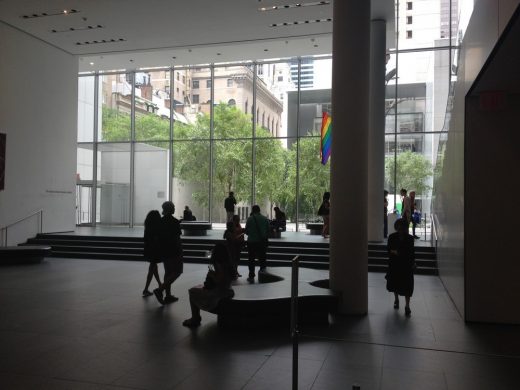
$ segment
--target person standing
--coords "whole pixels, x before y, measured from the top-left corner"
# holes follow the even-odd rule
[[[157,264],[161,262],[160,249],[160,241],[161,215],[157,210],[151,210],[147,215],[144,224],[144,257],[149,262],[149,266],[144,289],[142,293],[143,298],[154,294],[148,290],[153,276],[155,278],[159,286],[161,286],[161,281],[159,276]]]
[[[330,192],[325,192],[323,195],[322,202],[320,206],[317,214],[323,218],[323,224],[322,237],[327,238],[329,237],[330,214]]]
[[[244,245],[244,230],[240,224],[240,220],[238,215],[234,215],[232,222],[227,222],[227,228],[225,232],[223,237],[226,241],[227,246],[229,251],[231,263],[233,264],[235,271],[235,279],[241,276],[238,271],[238,267],[240,260],[241,251]]]
[[[224,203],[224,207],[226,211],[227,217],[226,223],[227,222],[231,222],[233,218],[235,206],[237,203],[236,199],[233,192],[229,192],[229,196],[225,199]]]
[[[421,215],[417,208],[415,197],[416,194],[415,191],[410,191],[409,194],[410,198],[411,210],[412,234],[415,239],[419,239],[420,237],[416,235],[416,228],[421,222]]]
[[[401,218],[407,221],[408,225],[409,225],[411,218],[411,200],[409,196],[407,196],[407,190],[403,188],[403,189],[400,190],[400,193],[402,201],[402,207]]]
[[[248,236],[247,243],[248,251],[249,273],[247,281],[254,282],[255,274],[255,258],[258,258],[260,265],[260,271],[264,271],[266,267],[266,253],[268,244],[269,222],[267,218],[260,213],[260,208],[257,204],[252,207],[252,212],[250,216],[246,221],[245,232]]]
[[[394,293],[394,308],[399,309],[399,295],[405,296],[405,312],[406,316],[411,316],[410,299],[413,294],[414,286],[414,271],[415,265],[414,242],[414,238],[408,234],[408,224],[404,219],[400,219],[395,222],[394,228],[398,231],[389,235],[388,239],[387,248],[389,257],[389,261],[387,273],[385,277],[387,281],[387,290]]]
[[[162,213],[160,239],[161,254],[163,261],[165,272],[163,285],[153,291],[159,303],[164,304],[175,302],[179,299],[171,294],[171,284],[182,274],[183,270],[182,248],[181,237],[182,233],[179,220],[174,217],[175,207],[171,201],[163,202],[162,209]],[[163,298],[163,291],[167,293]]]

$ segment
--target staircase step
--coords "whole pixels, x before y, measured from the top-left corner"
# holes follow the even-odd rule
[[[144,261],[143,252],[144,243],[142,237],[85,236],[61,234],[40,234],[34,238],[27,241],[26,245],[48,245],[52,247],[54,257],[135,261]],[[300,263],[302,267],[321,269],[329,269],[329,244],[317,242],[290,242],[273,240],[269,242],[267,254],[267,266],[290,266],[292,260],[296,255],[300,255]],[[188,263],[208,263],[207,251],[211,250],[216,243],[223,242],[223,239],[211,239],[182,237],[184,260]],[[414,249],[416,253],[417,274],[434,275],[438,274],[435,248],[418,246]],[[368,247],[368,271],[373,272],[386,272],[388,261],[386,244],[376,244],[370,243]],[[240,264],[247,265],[247,249],[243,248],[241,255]]]

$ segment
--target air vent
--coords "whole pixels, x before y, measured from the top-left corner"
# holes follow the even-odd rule
[[[62,30],[54,29],[50,31],[53,33],[63,33],[68,32],[81,31],[88,30],[101,29],[105,27],[101,25],[89,25],[87,26],[75,27],[71,27],[67,29],[60,29]]]
[[[21,15],[20,18],[25,19],[30,19],[46,17],[53,16],[65,16],[71,14],[79,13],[80,11],[75,9],[71,9],[69,10],[65,9],[63,10],[52,10],[52,11],[36,13]]]
[[[258,10],[262,12],[268,11],[285,10],[283,9],[299,8],[304,7],[319,6],[330,5],[331,1],[315,1],[317,2],[297,3],[293,4],[279,5],[264,7],[259,8]]]
[[[119,38],[115,39],[110,39],[94,40],[90,41],[76,42],[76,45],[91,45],[102,44],[117,43],[126,41],[126,39],[122,38]]]
[[[308,24],[315,23],[323,23],[332,22],[332,18],[327,18],[325,19],[314,19],[302,21],[285,22],[279,23],[274,23],[269,26],[271,27],[286,27],[291,26]]]

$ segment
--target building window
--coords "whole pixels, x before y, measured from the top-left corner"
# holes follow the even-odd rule
[[[228,106],[236,106],[236,102],[235,99],[230,99],[228,102]]]
[[[233,85],[233,80],[231,79],[227,79],[227,87],[232,87]]]
[[[412,16],[407,16],[406,23],[407,24],[412,24]]]
[[[178,71],[176,74],[176,78],[178,82],[180,79],[180,75]]]
[[[206,88],[210,88],[212,87],[212,83],[211,79],[207,80],[206,81]]]
[[[248,111],[248,102],[246,99],[245,104],[245,109],[244,111],[247,115]]]
[[[195,89],[199,89],[199,80],[193,80],[192,83],[192,88]]]
[[[199,96],[198,94],[194,94],[192,97],[192,103],[195,104],[199,104]]]
[[[179,94],[179,89],[177,86],[176,91],[176,93]]]
[[[408,3],[407,1],[407,10],[412,10],[413,8],[413,4],[410,0]]]
[[[406,37],[407,39],[411,39],[413,36],[412,30],[407,30],[406,33]]]
[[[183,74],[182,79],[183,84],[186,84],[186,78]]]
[[[283,81],[283,76],[278,76],[278,81],[281,82]]]

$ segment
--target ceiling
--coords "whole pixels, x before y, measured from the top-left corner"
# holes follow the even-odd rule
[[[186,64],[234,61],[246,59],[275,58],[303,55],[327,54],[332,52],[332,1],[303,0],[300,4],[295,0],[191,0],[187,1],[157,0],[138,1],[134,0],[0,0],[0,21],[35,37],[71,54],[78,56],[80,71],[127,69]],[[393,32],[394,0],[372,0],[372,17],[389,20],[388,31]]]

